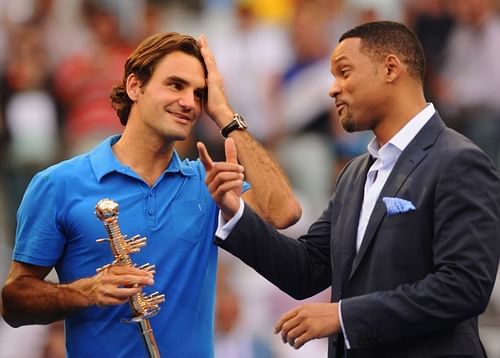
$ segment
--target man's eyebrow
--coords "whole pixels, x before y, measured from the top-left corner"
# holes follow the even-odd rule
[[[166,76],[166,80],[173,81],[184,84],[189,84],[189,82],[185,79],[176,75]]]
[[[332,58],[331,67],[331,73],[334,73],[336,69],[337,69],[341,66],[349,63],[349,60],[347,56],[343,54],[341,54],[341,55],[335,58]]]
[[[335,64],[337,64],[342,61],[348,60],[347,56],[343,54],[340,55],[340,56],[333,58],[333,61],[331,61]]]
[[[166,80],[176,82],[185,85],[189,85],[190,83],[189,81],[183,78],[176,75],[170,75],[172,76],[167,76]],[[208,86],[204,85],[205,86],[196,88],[197,91],[206,91]]]

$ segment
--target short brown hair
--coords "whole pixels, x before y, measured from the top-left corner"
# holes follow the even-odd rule
[[[422,45],[413,31],[403,24],[397,22],[387,21],[378,21],[362,24],[346,32],[339,38],[339,43],[348,38],[361,38],[360,50],[365,51],[376,59],[381,60],[391,53],[396,54],[407,67],[410,75],[422,83],[424,82],[425,68],[425,57]]]
[[[122,124],[126,125],[130,111],[133,102],[129,97],[126,90],[126,82],[129,75],[134,74],[141,83],[141,87],[147,84],[153,73],[158,62],[167,55],[176,51],[180,51],[193,56],[198,59],[203,66],[206,76],[207,70],[197,41],[194,37],[174,32],[157,33],[149,37],[142,41],[134,51],[130,55],[126,61],[124,67],[124,73],[122,83],[114,87],[110,96],[113,108],[116,110]]]

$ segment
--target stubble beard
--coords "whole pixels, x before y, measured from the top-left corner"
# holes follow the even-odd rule
[[[352,116],[353,115],[348,114],[343,118],[341,120],[341,124],[345,131],[351,133],[356,131],[356,128],[355,121]]]

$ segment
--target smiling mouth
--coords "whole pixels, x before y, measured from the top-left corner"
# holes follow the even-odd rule
[[[180,113],[169,111],[167,111],[169,114],[175,117],[183,122],[187,122],[187,123],[191,122],[191,117],[188,115]]]
[[[342,110],[346,107],[345,103],[340,103],[336,105],[337,113],[339,115],[341,114]]]

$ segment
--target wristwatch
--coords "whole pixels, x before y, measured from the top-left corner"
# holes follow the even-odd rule
[[[229,134],[235,130],[246,130],[248,126],[245,120],[240,114],[236,113],[235,113],[231,122],[221,129],[220,134],[225,138],[227,138]]]

